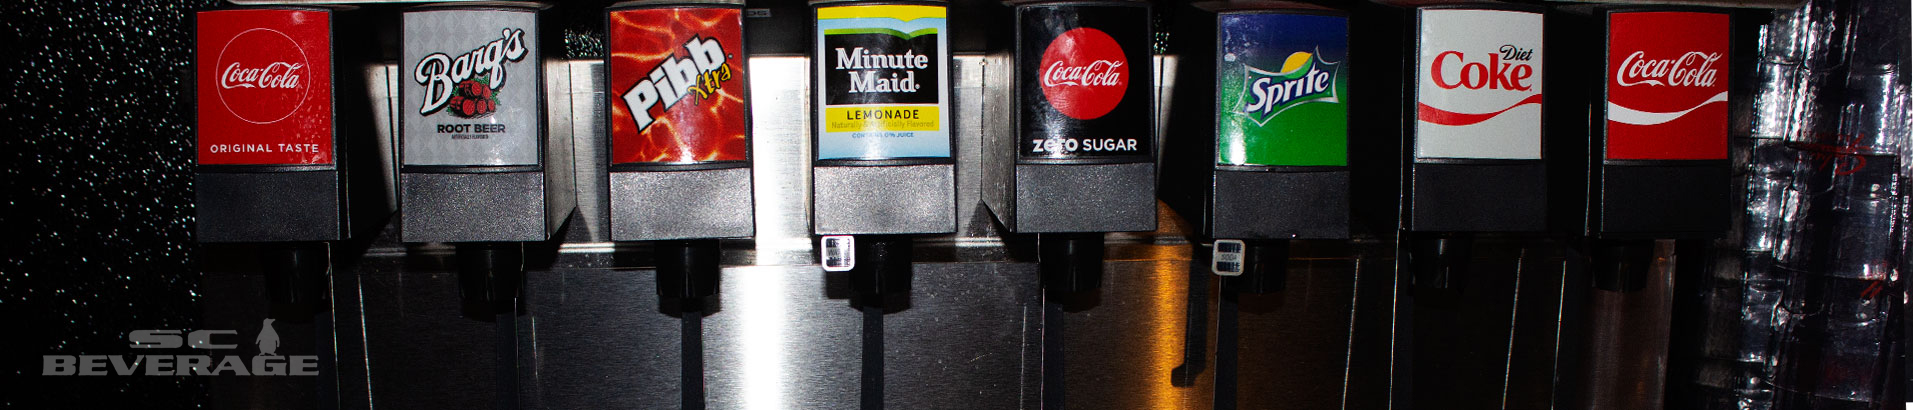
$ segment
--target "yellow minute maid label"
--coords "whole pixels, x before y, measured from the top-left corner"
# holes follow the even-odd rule
[[[859,106],[857,107],[832,107],[826,109],[824,132],[852,132],[870,130],[899,131],[938,131],[941,127],[941,117],[937,106]]]
[[[817,102],[817,160],[848,159],[944,158],[950,157],[949,119],[941,114],[949,102],[946,9],[940,5],[851,5],[818,7],[816,48]]]

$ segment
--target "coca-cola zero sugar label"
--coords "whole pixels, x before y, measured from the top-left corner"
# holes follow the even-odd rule
[[[1459,9],[1420,9],[1417,64],[1412,75],[1416,76],[1415,139],[1414,149],[1416,158],[1497,159],[1541,159],[1542,128],[1543,16],[1539,13],[1505,10]]]
[[[332,99],[330,14],[322,11],[304,10],[245,9],[198,12],[195,57],[198,126],[197,141],[198,163],[212,165],[300,165],[333,164],[334,129]]]
[[[488,8],[484,9],[429,9],[403,13],[403,49],[399,66],[403,147],[404,165],[475,166],[510,166],[539,165],[540,155],[542,81],[537,32],[537,11],[529,9]]]
[[[1341,166],[1347,164],[1347,121],[1348,71],[1346,67],[1348,40],[1346,16],[1274,13],[1240,13],[1218,15],[1217,104],[1218,108],[1217,165],[1302,166]]]
[[[942,114],[949,112],[947,23],[945,6],[891,4],[817,7],[816,39],[817,119],[816,159],[845,159],[948,158],[950,154],[950,119]]]
[[[1693,12],[1623,12],[1610,14],[1606,78],[1606,159],[1622,160],[1712,160],[1727,159],[1729,15],[1719,13]]]
[[[1141,5],[1092,5],[1058,4],[1020,7],[1018,14],[1019,33],[1017,73],[1021,114],[1019,157],[1027,159],[1062,159],[1125,156],[1147,156],[1153,153],[1151,133],[1154,118],[1151,95],[1153,66],[1149,50],[1150,27],[1148,9]]]
[[[611,154],[612,163],[686,163],[746,160],[744,70],[741,9],[713,7],[672,7],[619,10],[609,12],[608,60]]]

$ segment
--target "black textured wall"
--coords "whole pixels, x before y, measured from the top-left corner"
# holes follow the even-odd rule
[[[195,325],[199,300],[191,228],[192,121],[181,78],[191,56],[188,11],[213,3],[207,0],[77,1],[27,0],[0,2],[0,78],[6,82],[0,102],[0,156],[4,164],[4,264],[0,266],[0,323],[4,323],[5,387],[0,387],[0,408],[79,408],[143,404],[156,408],[186,407],[204,401],[204,380],[178,377],[40,377],[42,354],[127,354],[126,332],[138,329],[191,329]]]

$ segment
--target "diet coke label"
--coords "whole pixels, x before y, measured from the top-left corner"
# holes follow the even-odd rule
[[[1419,11],[1420,37],[1416,71],[1415,148],[1416,158],[1503,159],[1541,159],[1542,60],[1543,17],[1538,13],[1510,10],[1429,9]]]
[[[330,15],[325,11],[310,10],[243,9],[199,12],[197,17],[195,57],[198,101],[198,163],[217,165],[301,165],[332,164],[334,129],[332,122]]]
[[[1716,160],[1727,158],[1728,85],[1726,72],[1728,51],[1728,15],[1720,13],[1696,12],[1619,12],[1608,15],[1609,30],[1606,77],[1606,158],[1620,160]]]
[[[1147,91],[1152,65],[1147,47],[1149,28],[1147,8],[1137,6],[1060,4],[1022,7],[1018,13],[1023,40],[1019,43],[1018,79],[1023,113],[1019,155],[1024,158],[1058,159],[1144,155],[1154,152],[1150,140],[1152,95]]]

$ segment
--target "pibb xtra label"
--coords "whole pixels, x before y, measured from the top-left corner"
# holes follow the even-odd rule
[[[1729,16],[1721,13],[1689,12],[1626,12],[1610,14],[1606,77],[1606,158],[1621,160],[1719,160],[1727,157]]]
[[[1347,166],[1347,111],[1348,82],[1347,57],[1347,17],[1327,15],[1261,13],[1219,14],[1218,18],[1217,105],[1218,109],[1217,164],[1277,166]]]
[[[950,120],[944,114],[949,108],[946,7],[925,5],[818,6],[815,58],[817,81],[817,159],[861,159],[938,158],[950,156]]]
[[[1149,51],[1150,27],[1148,9],[1140,6],[1088,5],[1061,5],[1024,6],[1018,13],[1020,36],[1018,47],[1017,80],[1022,113],[1019,157],[1027,159],[1061,159],[1150,155],[1154,152],[1151,141],[1154,117],[1151,94],[1153,65]]]
[[[746,160],[746,123],[741,9],[708,7],[676,7],[621,10],[609,12],[609,99],[612,163],[685,163]]]
[[[1415,157],[1420,158],[1500,159],[1541,159],[1542,127],[1543,16],[1538,13],[1503,10],[1465,10],[1434,9],[1420,11],[1418,63],[1415,67],[1417,104],[1415,111]]]
[[[333,164],[334,129],[332,99],[330,14],[322,11],[300,10],[244,9],[199,12],[197,16],[195,66],[198,123],[197,154],[198,164],[291,165]]]
[[[493,166],[538,165],[540,157],[540,124],[542,91],[537,32],[537,15],[535,10],[484,9],[480,10],[436,9],[406,12],[403,16],[403,43],[399,71],[402,94],[403,164],[410,165]]]

